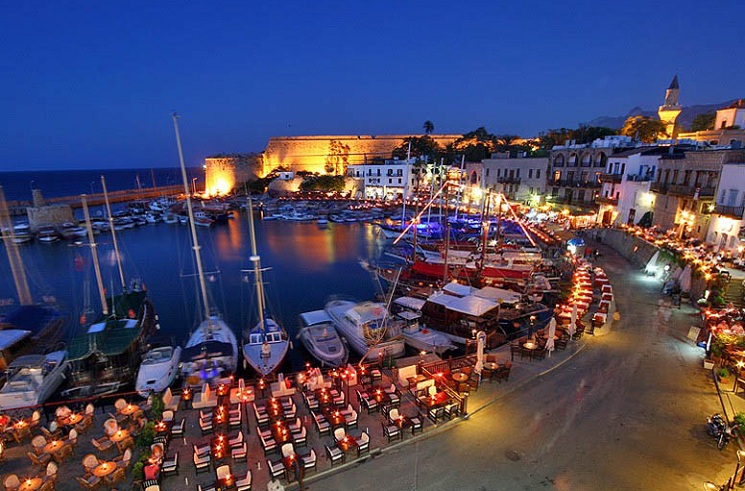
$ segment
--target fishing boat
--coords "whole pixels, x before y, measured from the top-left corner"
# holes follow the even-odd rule
[[[349,344],[361,357],[374,359],[393,358],[403,356],[405,349],[404,339],[400,336],[400,324],[393,322],[389,317],[385,304],[371,301],[358,302],[341,299],[332,299],[326,304],[324,309],[341,335],[346,339]]]
[[[336,330],[332,318],[323,310],[317,310],[300,314],[301,327],[297,337],[310,354],[325,366],[338,367],[346,364],[348,357],[348,350],[346,345],[340,337]]]
[[[252,328],[244,332],[243,354],[247,363],[262,376],[268,375],[276,370],[285,359],[289,346],[288,336],[282,327],[273,319],[268,316],[264,294],[260,256],[258,255],[253,217],[253,208],[252,201],[249,197],[248,218],[252,252],[250,259],[253,264],[253,272],[255,280],[257,300],[257,309],[259,317],[258,323]]]
[[[179,364],[181,356],[182,348],[178,346],[164,346],[154,348],[147,352],[143,359],[139,369],[135,385],[135,389],[142,397],[146,397],[153,392],[158,393],[162,392],[172,384],[179,373]]]
[[[420,352],[428,352],[440,355],[449,350],[458,348],[449,337],[420,323],[422,315],[421,310],[425,304],[424,300],[406,296],[394,299],[392,306],[396,311],[395,316],[403,320],[405,324],[401,331],[406,344]]]
[[[67,366],[67,351],[56,351],[43,355],[27,355],[16,358],[6,369],[6,375],[7,381],[0,391],[0,409],[7,410],[35,406],[44,402],[57,390],[64,380]]]
[[[101,303],[101,316],[92,323],[88,322],[88,308],[80,318],[81,328],[68,344],[68,387],[61,393],[65,397],[72,398],[103,395],[117,392],[134,381],[141,358],[147,347],[146,339],[158,328],[158,320],[153,306],[148,298],[144,284],[139,279],[133,278],[128,285],[124,276],[113,217],[111,213],[105,179],[101,177],[109,221],[121,289],[121,293],[108,297],[104,286],[86,198],[82,196],[82,201],[98,292]]]
[[[181,373],[187,386],[200,386],[204,383],[209,383],[215,379],[228,376],[234,373],[237,368],[238,352],[238,343],[235,335],[232,330],[217,312],[213,312],[210,306],[209,298],[196,227],[196,223],[186,171],[178,126],[177,116],[173,114],[173,120],[188,214],[188,222],[190,229],[201,296],[204,319],[191,334],[181,354]]]

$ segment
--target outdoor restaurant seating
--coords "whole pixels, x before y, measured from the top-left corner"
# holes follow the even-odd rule
[[[323,416],[316,413],[312,413],[314,420],[318,433],[322,436],[330,433],[331,429],[331,425]]]
[[[303,426],[301,429],[300,433],[292,435],[295,446],[303,446],[307,445],[307,429]]]
[[[343,439],[346,435],[346,431],[342,428],[338,428],[336,429],[335,429],[333,434],[335,443],[337,443]]]
[[[171,430],[171,436],[174,437],[179,437],[183,435],[185,427],[185,418],[182,418],[180,422],[172,425]]]
[[[32,452],[26,452],[27,456],[31,462],[32,465],[42,467],[46,466],[46,464],[50,462],[52,457],[48,454],[37,455]]]
[[[389,443],[394,440],[402,439],[402,434],[398,426],[384,423],[380,423],[382,424],[383,431]]]
[[[41,455],[43,452],[43,450],[47,443],[47,441],[45,437],[41,435],[38,435],[31,439],[31,443],[33,450],[36,455]]]
[[[198,484],[198,491],[215,491],[216,489],[213,482],[213,484],[208,484],[204,485]]]
[[[240,432],[237,432],[236,436],[232,438],[229,438],[228,443],[229,447],[231,448],[235,448],[241,446],[241,445],[244,441],[244,436],[242,431],[238,431]]]
[[[100,462],[96,455],[92,454],[87,454],[82,460],[82,465],[84,469],[86,476],[92,474],[93,469],[98,466]]]
[[[132,457],[132,452],[131,448],[127,448],[122,455],[116,457],[112,460],[118,465],[116,466],[126,468],[128,467]]]
[[[17,490],[20,485],[20,481],[16,474],[8,474],[3,480],[3,484],[6,491],[13,491]]]
[[[193,454],[193,461],[195,468],[196,473],[198,474],[202,472],[210,472],[210,467],[211,459],[208,446],[208,453],[201,455],[197,454],[197,446],[194,447],[195,450]]]
[[[168,475],[178,474],[178,456],[179,456],[178,452],[174,452],[173,456],[164,460],[164,461],[161,467],[161,472],[163,477],[170,476]]]
[[[83,478],[76,476],[75,479],[80,485],[82,489],[87,489],[92,490],[97,488],[101,484],[101,479],[93,475]]]
[[[353,409],[351,409],[351,413],[347,414],[344,415],[345,419],[346,428],[348,429],[352,429],[357,427],[358,423],[358,413]]]
[[[167,388],[162,397],[162,402],[163,400],[165,410],[177,411],[180,400],[180,396],[174,396],[170,388],[171,387]]]
[[[202,389],[200,393],[194,395],[194,398],[192,402],[192,407],[195,409],[200,409],[213,407],[217,406],[218,402],[217,394],[214,393],[208,383],[203,383]]]
[[[302,464],[304,469],[306,473],[311,470],[315,471],[317,463],[317,457],[314,449],[311,448],[309,454],[301,457]]]
[[[336,447],[331,447],[324,445],[327,456],[331,466],[333,467],[335,464],[343,462],[344,457],[344,453],[340,449]]]
[[[251,470],[248,470],[246,476],[240,479],[236,479],[236,491],[250,491],[252,482],[252,474]]]
[[[302,421],[301,421],[300,417],[296,417],[294,421],[293,421],[288,424],[288,428],[293,435],[299,433],[303,427]]]
[[[356,437],[357,445],[357,453],[359,457],[361,454],[369,452],[370,440],[369,435],[367,431],[362,431],[360,435]]]
[[[281,460],[273,462],[267,458],[267,467],[269,471],[272,478],[279,478],[284,476],[285,472],[285,466]]]
[[[444,418],[445,412],[445,407],[434,407],[428,410],[428,417],[435,425]]]
[[[58,477],[58,465],[53,462],[48,462],[44,478],[45,481],[50,481],[53,483],[57,481]]]
[[[260,433],[259,434],[260,441],[265,455],[266,456],[277,451],[277,444],[273,437],[270,436],[266,437]]]
[[[235,447],[231,447],[231,457],[234,462],[238,462],[242,461],[247,462],[247,444],[244,440],[239,446]]]

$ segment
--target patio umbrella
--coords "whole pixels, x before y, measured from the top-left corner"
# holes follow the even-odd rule
[[[555,337],[556,327],[557,323],[555,318],[552,316],[548,325],[548,329],[547,340],[545,348],[548,352],[550,357],[551,352],[555,349],[554,335]]]
[[[672,279],[677,280],[679,279],[681,275],[683,270],[679,267],[681,266],[676,266],[675,270],[672,273],[670,277]]]
[[[481,373],[483,369],[484,357],[484,352],[486,337],[486,333],[480,330],[477,335],[477,360],[474,369],[477,373]]]
[[[576,325],[578,312],[577,311],[577,307],[576,302],[573,306],[568,331],[570,337],[573,337],[576,332]]]
[[[654,274],[656,275],[658,267],[657,266],[657,262],[660,256],[660,251],[656,250],[655,252],[648,262],[645,267],[645,272],[648,274]]]
[[[692,275],[691,265],[686,265],[681,274],[679,278],[679,281],[681,292],[690,292],[691,287]]]

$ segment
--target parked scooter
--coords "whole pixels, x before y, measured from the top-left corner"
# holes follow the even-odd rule
[[[726,447],[730,440],[736,437],[740,424],[728,424],[726,420],[718,413],[715,414],[707,417],[707,430],[709,434],[717,440],[717,448],[721,450]]]

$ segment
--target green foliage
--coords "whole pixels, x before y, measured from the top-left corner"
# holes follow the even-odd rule
[[[690,131],[700,131],[713,130],[715,122],[716,116],[716,111],[710,111],[712,112],[703,113],[696,116],[693,121],[691,126]]]
[[[137,461],[133,466],[131,472],[132,477],[134,481],[142,481],[144,478],[144,471],[145,463],[141,461]]]
[[[409,151],[409,142],[411,142],[411,157],[423,160],[434,161],[439,161],[443,151],[442,147],[429,135],[419,137],[409,137],[404,139],[400,145],[393,150],[392,155],[400,159],[406,159]]]
[[[147,449],[152,445],[155,437],[155,423],[152,421],[148,421],[145,425],[141,433],[137,438],[136,442],[138,446]]]
[[[433,132],[435,127],[433,122],[430,120],[428,120],[424,122],[423,127],[425,134],[429,135]]]
[[[745,428],[745,413],[741,412],[737,412],[739,413],[736,413],[733,419],[735,424],[739,425],[744,428]]]
[[[300,190],[305,191],[333,191],[342,192],[345,188],[345,176],[321,175],[323,176],[307,176],[300,185]]]
[[[730,372],[729,371],[726,367],[723,367],[719,369],[717,373],[720,379],[724,379],[729,377],[730,376]]]
[[[635,116],[630,116],[625,122],[620,131],[622,135],[628,136],[642,142],[651,143],[657,140],[660,135],[667,136],[666,129],[666,125],[658,119],[653,117]]]
[[[617,130],[605,127],[598,127],[585,125],[581,125],[575,129],[562,128],[556,129],[550,129],[545,132],[539,134],[538,142],[540,150],[548,151],[553,147],[559,145],[564,145],[567,140],[575,140],[577,144],[581,144],[590,143],[597,139],[601,139],[607,136],[617,134]]]
[[[151,405],[150,412],[153,420],[160,420],[163,412],[165,408],[165,404],[164,403],[161,395],[157,394],[153,394],[149,397],[151,397]]]

